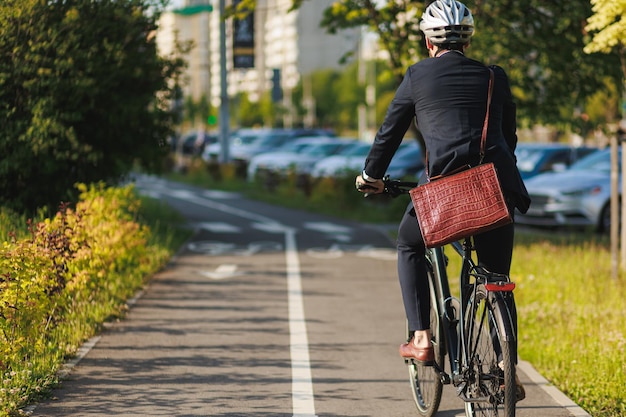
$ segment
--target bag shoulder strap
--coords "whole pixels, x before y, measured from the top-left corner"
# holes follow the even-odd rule
[[[494,72],[492,68],[488,68],[490,72],[490,76],[488,94],[486,112],[483,127],[481,139],[480,150],[480,160],[479,164],[482,164],[485,154],[486,140],[487,134],[490,109],[494,79]]]

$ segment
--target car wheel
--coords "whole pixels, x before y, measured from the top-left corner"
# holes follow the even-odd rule
[[[597,233],[609,233],[611,225],[611,214],[610,199],[604,206],[601,212],[597,226]],[[618,213],[618,217],[620,226],[621,226],[621,200],[620,198]]]

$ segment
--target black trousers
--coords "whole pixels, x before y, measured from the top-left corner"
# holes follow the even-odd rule
[[[410,331],[430,329],[430,307],[429,286],[426,272],[425,257],[425,247],[412,203],[410,203],[399,225],[397,242],[398,260],[398,273],[405,311]],[[514,225],[511,224],[474,236],[474,243],[476,248],[479,265],[490,271],[508,275],[510,271],[514,236]],[[514,324],[518,320],[514,311]]]

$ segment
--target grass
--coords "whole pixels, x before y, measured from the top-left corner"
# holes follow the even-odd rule
[[[530,362],[544,376],[580,406],[595,417],[616,417],[626,415],[626,328],[623,317],[626,310],[626,273],[622,272],[618,279],[612,279],[609,243],[607,236],[599,236],[589,231],[529,231],[519,228],[517,232],[511,275],[518,285],[515,291],[519,317],[520,357]],[[395,202],[377,200],[365,201],[353,190],[353,179],[348,177],[342,186],[333,182],[317,188],[309,195],[291,189],[268,191],[262,185],[221,177],[218,181],[201,170],[187,175],[177,175],[169,178],[203,187],[240,191],[250,198],[364,222],[380,222],[397,223],[408,200],[400,198]],[[456,256],[451,256],[451,270],[455,269],[454,262]],[[346,202],[348,194],[353,201]]]
[[[626,307],[626,280],[623,275],[618,279],[611,279],[609,242],[588,235],[572,234],[559,237],[522,235],[517,239],[512,275],[518,284],[516,295],[519,308],[520,346],[520,356],[534,365],[545,377],[556,385],[569,397],[595,416],[626,416],[626,333],[623,318]]]

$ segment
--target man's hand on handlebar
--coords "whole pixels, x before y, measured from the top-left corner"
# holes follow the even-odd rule
[[[363,179],[362,175],[356,176],[355,185],[357,190],[368,195],[371,194],[379,194],[384,192],[385,186],[383,180],[379,179],[372,182],[368,182]]]

